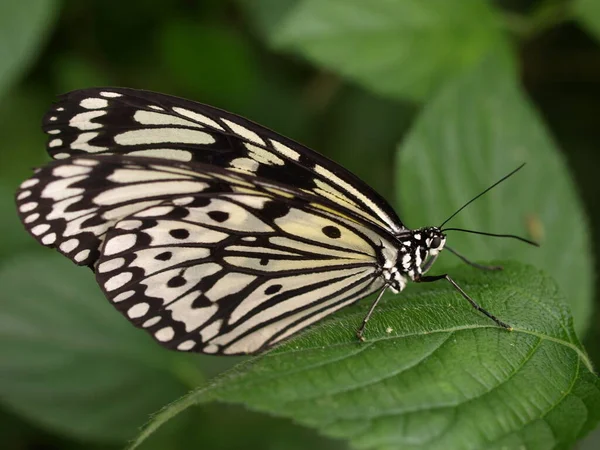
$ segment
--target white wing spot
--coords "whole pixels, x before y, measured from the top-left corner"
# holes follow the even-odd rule
[[[21,200],[25,198],[26,198],[31,195],[31,191],[26,190],[19,193],[17,197],[17,200]]]
[[[38,213],[34,213],[34,214],[27,216],[24,220],[25,223],[29,223],[33,222],[38,219],[40,215]]]
[[[123,95],[115,92],[106,91],[102,91],[104,92],[100,92],[100,95],[104,97],[111,98],[115,98],[120,97]]]
[[[414,234],[414,238],[417,240],[420,240],[421,239],[421,235],[419,234]]]
[[[192,349],[196,344],[196,342],[192,340],[188,340],[181,343],[177,346],[177,350],[184,351],[188,351]]]
[[[142,167],[129,165],[121,169],[116,169],[106,178],[110,181],[113,181],[117,183],[128,184],[141,181],[150,181],[152,182],[162,180],[189,179],[194,178],[193,173],[166,171],[164,166],[159,166],[151,167],[149,171]]]
[[[57,237],[55,233],[51,233],[46,235],[41,239],[41,242],[45,245],[49,245],[53,244],[56,240],[56,236]]]
[[[285,161],[276,155],[272,152],[256,146],[251,144],[245,143],[245,147],[249,150],[249,156],[254,159],[260,163],[271,165],[285,165]]]
[[[139,220],[126,220],[119,222],[116,226],[116,228],[126,230],[135,230],[139,228],[143,225],[143,222]]]
[[[232,132],[245,139],[253,142],[266,147],[264,140],[260,138],[257,134],[250,130],[236,123],[226,119],[221,120],[228,126],[229,126]]]
[[[78,135],[76,140],[70,145],[71,149],[80,150],[87,152],[94,153],[103,151],[108,150],[108,147],[97,146],[89,144],[89,141],[95,138],[100,133],[94,132],[86,132]],[[55,159],[57,156],[55,154]]]
[[[146,315],[149,310],[150,306],[148,303],[143,302],[133,305],[127,312],[127,314],[129,318],[134,319],[142,317]]]
[[[185,161],[192,161],[192,154],[190,151],[173,149],[165,149],[161,148],[159,149],[149,149],[133,151],[128,153],[129,155],[136,156],[143,156],[163,158],[172,160]]]
[[[37,236],[42,234],[46,232],[49,228],[50,230],[50,225],[48,224],[39,224],[31,229],[31,233]]]
[[[105,261],[100,264],[99,264],[97,269],[99,273],[103,273],[112,271],[117,269],[121,267],[125,264],[125,259],[121,257],[117,258],[116,258],[106,261]]]
[[[23,189],[31,187],[39,183],[39,179],[35,178],[31,178],[23,182],[20,186]]]
[[[119,294],[112,299],[113,302],[116,303],[123,301],[129,298],[135,294],[135,291],[133,290],[128,290],[130,291],[126,291]]]
[[[162,342],[164,342],[172,340],[174,336],[174,331],[172,327],[168,326],[157,331],[155,334],[156,339]]]
[[[62,141],[61,139],[54,139],[50,141],[48,145],[50,148],[57,147],[61,146],[63,142]]]
[[[159,321],[160,323],[161,317],[159,316],[155,316],[145,321],[142,325],[142,327],[147,328],[157,324]]]
[[[182,198],[178,198],[174,200],[173,201],[174,204],[180,206],[184,206],[189,204],[193,202],[194,201],[194,197],[184,197]]]
[[[87,259],[90,253],[90,251],[88,248],[77,253],[74,257],[75,261],[77,262],[81,262]]]
[[[178,107],[174,107],[173,111],[181,115],[189,118],[193,120],[201,123],[213,128],[217,129],[221,131],[225,131],[224,128],[215,121],[204,115],[187,109]]]
[[[80,106],[87,109],[98,109],[105,108],[108,106],[108,102],[106,99],[100,98],[85,98],[87,99],[83,99],[80,103]]]
[[[244,172],[255,172],[259,166],[259,162],[254,159],[248,158],[236,158],[230,162],[230,166],[235,169],[240,170]]]
[[[123,272],[112,277],[105,282],[104,286],[107,291],[112,291],[118,289],[122,287],[132,279],[133,275],[131,272]]]
[[[164,111],[164,108],[160,107],[156,105],[148,105],[149,108],[159,111]]]
[[[137,145],[167,143],[179,143],[203,145],[215,143],[215,140],[213,136],[203,131],[179,128],[145,128],[145,129],[126,131],[114,136],[115,143],[122,145]]]
[[[35,202],[29,202],[20,206],[19,210],[23,213],[25,213],[31,211],[37,207],[39,203]]]
[[[249,242],[253,242],[257,240],[257,238],[253,236],[246,236],[248,237],[243,237],[242,240],[245,241]]]
[[[271,139],[270,140],[275,150],[281,154],[297,162],[300,158],[300,153],[294,150],[278,141]]]
[[[179,117],[169,114],[164,114],[151,111],[139,110],[134,113],[133,119],[137,122],[143,125],[178,125],[191,127],[202,128],[202,126],[195,122],[183,119]]]
[[[135,217],[142,217],[163,216],[167,215],[174,210],[174,206],[156,206],[140,211],[135,214]]]
[[[79,244],[79,240],[74,238],[68,240],[61,243],[59,247],[62,252],[68,253],[74,250]]]
[[[65,159],[67,158],[71,156],[67,153],[65,153],[61,152],[54,155],[53,156],[54,159]]]
[[[137,238],[135,234],[125,234],[123,235],[119,235],[110,239],[106,244],[103,253],[108,256],[124,251],[134,246],[136,242]]]
[[[408,268],[410,266],[411,260],[412,259],[410,254],[407,254],[403,256],[402,260],[402,264],[404,268]]]
[[[61,177],[63,178],[75,176],[85,174],[90,172],[92,170],[88,167],[85,167],[73,165],[69,164],[70,165],[62,165],[57,167],[53,169],[52,174],[57,177]]]
[[[99,161],[88,159],[78,159],[73,162],[76,164],[84,166],[91,166],[91,167],[95,166],[99,164]]]
[[[60,134],[61,130],[59,129],[54,129],[52,130],[47,130],[46,133],[52,135]]]
[[[92,122],[92,120],[107,114],[107,111],[103,110],[96,110],[94,111],[89,111],[77,114],[71,118],[69,122],[69,126],[83,130],[89,130],[101,128],[104,125]]]
[[[49,121],[56,121],[57,119],[57,117],[55,116],[53,116],[49,118]]]
[[[59,107],[55,109],[57,110],[55,111],[64,111],[64,107]]]

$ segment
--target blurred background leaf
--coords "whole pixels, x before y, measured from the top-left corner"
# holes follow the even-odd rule
[[[269,44],[281,26],[287,15],[293,12],[295,6],[304,0],[237,0],[237,2],[243,10],[245,15],[248,19],[256,33]]]
[[[5,261],[0,270],[0,304],[0,393],[3,403],[23,415],[67,434],[98,442],[120,442],[133,437],[148,415],[185,392],[185,386],[168,372],[175,367],[171,358],[184,356],[161,351],[148,339],[119,317],[97,289],[91,271],[84,272],[58,255],[48,252],[39,253]],[[199,371],[198,381],[204,380]]]
[[[509,310],[514,314],[515,328],[512,333],[495,326],[486,318],[477,314],[451,286],[438,284],[414,287],[400,297],[388,295],[369,324],[364,344],[357,342],[354,333],[367,308],[355,307],[316,327],[265,355],[238,367],[228,375],[190,394],[160,413],[142,435],[151,435],[153,429],[189,405],[214,400],[244,404],[249,408],[293,419],[332,437],[347,439],[356,449],[409,449],[522,448],[529,442],[535,443],[533,448],[568,448],[582,435],[586,434],[600,419],[600,385],[572,327],[572,321],[555,284],[538,270],[522,265],[508,264],[504,273],[485,272],[463,267],[458,270],[460,283],[489,309],[502,316]]]
[[[52,25],[58,12],[58,3],[53,0],[23,0],[18,2],[6,1],[0,2],[0,99],[4,96],[6,92],[36,58]]]
[[[600,2],[593,0],[575,0],[573,3],[577,19],[595,36],[595,38],[600,40]]]
[[[284,21],[272,34],[271,38],[277,47],[294,50],[314,62],[360,83],[378,93],[401,98],[420,100],[425,98],[445,81],[476,63],[492,50],[497,51],[501,49],[506,60],[510,62],[510,55],[498,19],[489,3],[476,0],[466,0],[459,2],[449,2],[444,0],[391,2],[386,0],[375,0],[368,2],[357,0],[302,0],[285,16]]]
[[[567,166],[547,131],[515,83],[512,72],[506,70],[497,59],[491,57],[449,85],[427,105],[400,148],[397,169],[399,207],[411,228],[433,224],[438,225],[467,201],[523,163],[528,163],[521,171],[463,211],[445,226],[497,233],[510,233],[525,236],[541,243],[541,248],[529,247],[519,241],[489,238],[457,232],[449,232],[448,245],[471,259],[478,260],[494,257],[511,258],[517,254],[520,261],[527,261],[547,271],[559,284],[565,293],[573,314],[576,329],[582,337],[589,325],[592,307],[593,261],[587,220]],[[446,252],[432,271],[437,272],[456,262],[455,256]]]

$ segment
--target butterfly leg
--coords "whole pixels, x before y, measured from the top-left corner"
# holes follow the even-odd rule
[[[432,256],[426,261],[421,270],[421,273],[424,274],[429,271],[429,270],[433,265],[437,259],[439,255],[439,253],[433,256]]]
[[[365,341],[363,335],[367,322],[369,321],[372,314],[387,288],[386,284],[381,290],[377,297],[371,306],[363,320],[361,325],[356,333],[357,338],[361,341]]]
[[[492,271],[497,270],[501,270],[504,268],[501,266],[481,265],[470,260],[466,257],[455,250],[449,247],[445,247],[446,251],[447,250],[459,258],[464,262],[476,268],[483,270],[488,270]]]
[[[444,279],[448,281],[472,306],[474,308],[492,320],[501,327],[502,327],[512,332],[512,327],[499,319],[495,316],[483,308],[464,291],[447,273],[442,275],[432,276],[422,276],[414,281],[419,282],[432,282]]]

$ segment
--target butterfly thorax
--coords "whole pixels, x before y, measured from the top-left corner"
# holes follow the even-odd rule
[[[414,230],[409,230],[397,236],[397,258],[394,265],[384,269],[384,276],[391,290],[397,292],[402,291],[405,287],[408,280],[417,280],[424,272],[424,266],[428,258],[435,257],[444,247],[446,240],[446,236],[436,227],[425,227]]]

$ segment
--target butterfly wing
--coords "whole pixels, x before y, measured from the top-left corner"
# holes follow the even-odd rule
[[[134,324],[146,330],[160,343],[168,348],[208,353],[247,354],[263,350],[327,315],[371,293],[382,286],[383,281],[377,276],[378,262],[374,247],[358,230],[317,212],[297,209],[284,199],[244,194],[233,194],[225,196],[195,196],[172,200],[136,213],[119,222],[108,233],[97,265],[97,279],[109,299]],[[338,230],[341,238],[331,237],[320,231],[326,227]]]
[[[179,161],[204,163],[282,183],[341,204],[366,220],[392,232],[400,232],[404,227],[389,204],[370,187],[344,168],[308,148],[244,118],[206,105],[175,97],[147,91],[119,88],[91,88],[64,94],[43,118],[43,129],[49,135],[48,152],[55,160],[83,154],[115,154],[164,158]]]
[[[255,353],[277,343],[325,316],[367,295],[382,286],[380,270],[393,249],[387,238],[369,224],[358,221],[347,210],[334,208],[334,204],[270,182],[199,164],[179,164],[154,158],[105,156],[82,156],[49,164],[24,183],[17,195],[21,218],[26,227],[42,244],[56,248],[78,264],[87,264],[95,270],[98,283],[112,303],[136,325],[146,329],[161,344],[178,350],[233,354]]]

